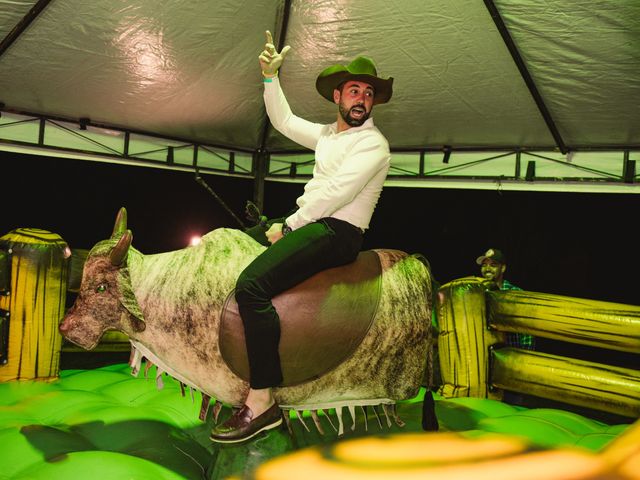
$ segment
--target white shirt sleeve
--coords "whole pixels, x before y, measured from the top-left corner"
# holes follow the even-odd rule
[[[297,143],[314,151],[316,146],[324,125],[311,122],[294,115],[288,103],[280,86],[277,76],[269,82],[264,82],[264,101],[267,113],[274,128],[287,137]]]

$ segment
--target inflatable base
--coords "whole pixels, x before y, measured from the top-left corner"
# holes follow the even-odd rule
[[[405,423],[402,427],[388,420],[382,412],[369,410],[366,415],[358,413],[354,424],[348,411],[342,413],[345,434],[339,437],[331,425],[338,426],[334,411],[319,419],[324,428],[324,436],[317,431],[310,416],[290,414],[291,436],[285,427],[260,435],[248,443],[224,446],[213,444],[207,438],[214,422],[210,414],[205,423],[198,420],[200,401],[197,394],[181,393],[180,384],[168,377],[164,378],[162,390],[157,389],[154,371],[133,378],[127,364],[117,364],[89,370],[62,370],[59,380],[51,382],[17,381],[0,383],[0,480],[66,480],[85,477],[89,471],[93,477],[113,480],[135,478],[160,480],[257,478],[261,466],[314,447],[333,448],[350,441],[368,441],[365,457],[372,453],[389,455],[389,444],[403,445],[408,441],[451,441],[449,436],[454,433],[472,437],[497,434],[509,438],[507,442],[527,451],[574,448],[586,454],[598,452],[627,429],[630,423],[611,425],[573,413],[555,409],[530,409],[508,405],[498,401],[473,398],[445,399],[436,395],[436,407],[441,433],[426,433],[421,430],[421,397],[400,403],[397,410],[400,419]],[[279,476],[280,480],[288,478],[312,478],[298,472],[290,476]],[[231,412],[224,407],[217,421],[223,421]],[[416,453],[415,462],[424,460]]]

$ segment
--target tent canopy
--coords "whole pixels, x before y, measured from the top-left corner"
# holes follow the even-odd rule
[[[394,156],[389,182],[410,186],[461,185],[478,188],[513,185],[521,189],[551,188],[569,191],[576,184],[598,191],[637,191],[635,162],[640,146],[640,4],[634,0],[553,0],[216,0],[162,1],[0,0],[0,148],[45,150],[80,158],[139,163],[269,179],[303,180],[310,174],[314,155],[271,129],[262,102],[262,85],[257,57],[265,42],[265,30],[273,32],[276,44],[292,46],[281,70],[281,83],[295,114],[322,123],[334,121],[337,108],[314,91],[315,78],[322,68],[365,54],[375,59],[380,75],[395,77],[391,103],[374,107],[373,118],[390,142]]]

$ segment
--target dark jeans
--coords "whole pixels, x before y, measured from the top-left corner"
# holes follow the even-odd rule
[[[349,263],[355,260],[362,246],[363,238],[361,230],[347,222],[332,218],[323,218],[291,232],[269,247],[248,265],[238,278],[236,285],[235,296],[244,327],[250,370],[250,386],[255,389],[279,386],[283,379],[278,348],[280,337],[280,320],[271,300],[276,295],[298,284],[322,270]]]

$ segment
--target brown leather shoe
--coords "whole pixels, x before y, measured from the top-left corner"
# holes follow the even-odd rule
[[[213,429],[210,436],[211,441],[219,443],[233,443],[245,441],[253,437],[262,431],[272,429],[282,424],[282,414],[280,409],[275,402],[272,406],[259,416],[255,418],[251,409],[246,404],[222,424]]]

